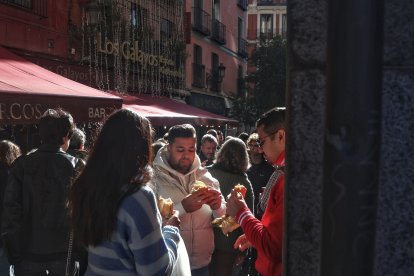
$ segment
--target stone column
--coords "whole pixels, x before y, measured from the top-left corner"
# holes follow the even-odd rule
[[[377,219],[375,265],[376,275],[410,276],[414,274],[414,15],[414,1],[408,0],[385,0],[384,16],[383,79],[382,83],[383,87],[382,103],[383,102],[380,182]]]
[[[288,125],[285,215],[284,275],[306,276],[319,275],[414,275],[414,15],[414,2],[409,0],[385,0],[382,18],[378,18],[382,1],[326,1],[288,0],[288,16],[287,115]],[[338,43],[341,39],[359,47],[354,48],[354,53],[362,52],[374,59],[367,59],[356,69],[357,86],[345,87],[351,72],[340,66],[357,66],[358,59],[364,59],[363,55],[350,55],[342,49],[350,45]],[[328,29],[333,20],[343,20],[343,24],[352,24],[354,20],[369,20],[354,34],[348,29]],[[348,103],[365,97],[371,98],[375,106],[382,102],[381,109],[374,108],[364,114],[360,104],[354,107]],[[356,175],[356,182],[352,181],[352,175],[342,175],[339,183],[336,178],[329,178],[336,174],[335,165],[340,161],[346,165],[343,173]],[[361,36],[365,33],[379,41],[367,48],[366,39],[373,38]],[[378,39],[377,26],[382,27],[383,44]],[[330,9],[327,5],[348,5],[352,2],[353,6]],[[341,114],[350,114],[356,124],[346,120]],[[365,14],[352,14],[362,8],[367,9]],[[359,154],[370,147],[374,153]],[[375,95],[376,87],[383,86],[379,94]],[[353,94],[355,89],[366,95]],[[371,82],[365,82],[364,76],[370,77]],[[365,136],[358,138],[360,129]],[[382,58],[378,56],[379,51],[383,51]],[[363,8],[369,2],[372,6]],[[338,37],[332,42],[332,35]],[[379,68],[381,77],[377,79]],[[357,111],[359,117],[352,116]]]
[[[287,100],[287,131],[288,135],[286,144],[287,154],[287,165],[285,189],[285,229],[283,269],[285,275],[292,275],[305,276],[319,275],[320,267],[321,222],[322,200],[323,156],[326,99],[325,95],[326,87],[327,17],[327,1],[287,0],[288,31]]]

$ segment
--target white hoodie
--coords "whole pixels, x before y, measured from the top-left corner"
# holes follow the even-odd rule
[[[220,191],[219,182],[202,166],[197,154],[192,166],[188,173],[184,175],[173,169],[168,162],[169,153],[166,145],[159,150],[154,162],[154,173],[153,186],[155,194],[167,198],[171,198],[174,203],[174,209],[179,211],[181,223],[180,226],[180,232],[183,238],[189,257],[192,270],[204,267],[210,263],[212,254],[214,250],[214,236],[211,223],[212,216],[217,217],[224,215],[226,210],[224,197],[222,201],[221,207],[216,210],[212,210],[209,206],[205,204],[198,210],[191,213],[187,213],[182,206],[181,202],[190,192],[193,185],[196,180],[202,181],[209,187]]]

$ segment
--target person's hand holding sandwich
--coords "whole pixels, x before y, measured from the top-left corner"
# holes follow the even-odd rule
[[[206,184],[200,181],[196,181],[193,186],[191,192],[187,197],[182,200],[183,207],[187,213],[193,212],[201,208],[204,203],[210,206],[212,210],[218,209],[221,205],[221,193],[214,189],[208,188]]]

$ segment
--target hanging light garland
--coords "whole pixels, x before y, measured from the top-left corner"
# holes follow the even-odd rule
[[[149,93],[158,95],[167,94],[174,89],[184,89],[184,71],[185,47],[183,29],[183,1],[175,0],[94,0],[100,13],[98,22],[93,23],[83,19],[82,28],[83,32],[82,41],[82,61],[89,63],[90,78],[98,88],[105,90],[114,90],[120,93],[130,92],[135,93]]]

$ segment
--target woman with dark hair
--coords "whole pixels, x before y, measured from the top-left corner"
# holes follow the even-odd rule
[[[244,185],[247,189],[245,200],[249,208],[253,208],[253,190],[251,184],[248,179],[246,172],[249,166],[249,159],[246,145],[240,138],[229,138],[222,146],[217,155],[215,163],[207,168],[211,175],[219,181],[220,185],[220,190],[225,198],[230,194],[235,185],[239,184]],[[243,259],[239,251],[233,248],[234,243],[238,237],[244,232],[239,228],[228,234],[228,238],[223,234],[220,228],[214,228],[215,249],[212,258],[209,269],[211,275],[218,276],[231,275],[233,268],[241,263]]]
[[[109,117],[103,126],[89,157],[87,164],[82,172],[73,185],[70,193],[69,202],[73,228],[74,238],[79,244],[88,247],[88,267],[85,275],[168,275],[172,272],[177,256],[177,249],[180,239],[178,227],[179,221],[176,213],[166,222],[167,226],[162,226],[162,221],[153,191],[147,186],[151,178],[152,149],[151,144],[152,137],[150,122],[145,118],[132,111],[124,109],[116,112]]]

